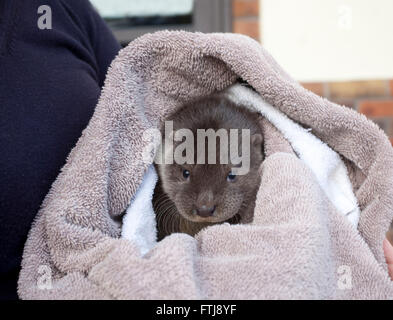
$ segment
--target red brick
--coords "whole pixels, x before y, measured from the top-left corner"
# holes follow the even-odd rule
[[[384,100],[386,101],[380,100],[369,100],[365,101],[359,102],[358,111],[364,114],[368,117],[393,117],[393,100]]]
[[[259,1],[257,0],[233,0],[232,3],[232,11],[233,17],[248,17],[252,16],[253,17],[258,17],[259,15]]]
[[[390,93],[393,97],[393,81],[392,79],[389,83],[390,89]]]
[[[333,82],[328,84],[329,86],[330,98],[354,98],[376,96],[387,96],[387,82],[383,80],[370,80],[368,81],[362,81],[340,82]]]
[[[308,90],[311,91],[316,94],[320,96],[324,96],[324,90],[323,83],[301,83],[302,86]]]
[[[390,129],[388,134],[389,136],[389,137],[393,138],[393,117],[389,117],[390,119],[389,118],[390,122],[390,127],[389,125]]]
[[[259,23],[258,19],[235,19],[233,23],[233,31],[234,33],[238,33],[246,35],[259,41]]]

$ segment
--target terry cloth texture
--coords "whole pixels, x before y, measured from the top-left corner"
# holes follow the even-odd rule
[[[360,214],[353,188],[348,176],[347,168],[337,153],[316,137],[308,130],[302,127],[262,99],[260,95],[246,86],[237,83],[216,95],[224,96],[242,107],[263,115],[259,122],[264,135],[265,158],[270,155],[269,151],[266,152],[266,145],[272,145],[275,153],[280,151],[277,146],[281,144],[287,144],[289,148],[286,152],[296,154],[314,174],[319,184],[328,198],[341,214],[345,215],[356,229]],[[157,229],[156,216],[152,204],[152,199],[157,180],[157,175],[153,164],[147,171],[123,218],[122,231],[122,237],[130,240],[137,244],[143,256],[157,245]]]
[[[0,0],[0,300],[17,299],[17,284],[24,246],[29,231],[42,202],[65,163],[67,156],[78,140],[82,131],[88,124],[99,98],[108,67],[121,48],[108,27],[88,0],[32,0],[26,1]],[[51,8],[52,28],[42,30],[36,23],[49,15],[48,6]],[[37,12],[45,6],[45,14]]]
[[[312,134],[311,129],[307,130],[290,119],[285,115],[262,99],[260,95],[251,89],[241,85],[237,84],[230,87],[224,92],[228,97],[239,105],[243,106],[261,114],[279,130],[284,138],[288,141],[293,149],[301,160],[309,167],[316,177],[320,185],[331,202],[336,206],[337,210],[343,214],[357,227],[359,216],[359,211],[356,198],[353,192],[353,188],[349,179],[347,169],[344,163],[340,158],[339,155]]]
[[[393,150],[385,134],[373,123],[354,111],[327,101],[306,90],[288,76],[256,41],[242,35],[226,34],[208,34],[166,31],[142,36],[121,51],[110,67],[101,96],[94,114],[45,200],[30,233],[25,248],[19,282],[19,296],[24,299],[199,299],[393,299],[393,283],[389,278],[382,248],[383,239],[393,217]],[[312,129],[312,133],[340,155],[347,166],[361,213],[357,230],[335,207],[324,193],[312,171],[294,154],[272,151],[274,144],[269,144],[269,153],[260,170],[261,178],[253,222],[247,225],[217,225],[205,229],[194,238],[184,234],[173,234],[160,242],[142,257],[137,243],[120,238],[121,227],[118,222],[135,195],[149,166],[143,159],[148,142],[142,134],[149,128],[159,128],[164,119],[187,102],[225,89],[240,78],[248,82],[264,100],[301,125]]]

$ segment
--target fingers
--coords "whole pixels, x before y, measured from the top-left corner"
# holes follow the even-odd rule
[[[383,243],[383,247],[384,253],[388,267],[389,274],[392,280],[393,280],[393,247],[391,243],[385,238]]]

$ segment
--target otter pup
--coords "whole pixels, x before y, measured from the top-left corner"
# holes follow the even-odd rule
[[[184,129],[195,138],[188,142],[187,146],[194,148],[194,153],[189,156],[183,147],[180,153],[175,149],[181,144],[185,144],[186,134],[178,141],[174,141],[173,149],[165,147],[169,139],[164,139],[164,146],[159,153],[163,160],[161,164],[156,164],[159,180],[155,189],[153,199],[153,205],[156,215],[158,234],[159,240],[174,232],[181,232],[194,235],[207,226],[223,222],[236,223],[244,223],[251,222],[255,205],[255,201],[260,182],[258,171],[263,159],[262,131],[259,125],[259,115],[246,110],[236,105],[225,97],[219,96],[211,96],[185,106],[166,120],[172,121],[173,133],[179,132]],[[212,145],[207,140],[209,136],[203,142],[207,142],[199,148],[201,130],[206,133],[209,129],[215,133]],[[173,163],[167,160],[177,154],[187,158],[187,163],[181,164],[174,159]],[[232,150],[238,150],[241,158],[234,159]],[[212,163],[212,154],[217,161]],[[220,135],[227,135],[228,141]],[[211,152],[209,146],[215,146]]]

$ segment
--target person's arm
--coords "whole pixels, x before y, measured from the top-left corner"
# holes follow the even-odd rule
[[[91,118],[98,100],[108,67],[121,47],[102,19],[94,9],[88,0],[32,0],[26,1],[0,0],[0,141],[1,145],[0,166],[0,299],[17,299],[17,282],[24,245],[30,228],[44,198],[66,160],[67,156]],[[50,28],[41,29],[37,23],[43,15],[38,9],[42,6],[48,7],[52,10],[45,12],[52,17]]]
[[[89,45],[91,45],[96,59],[96,70],[98,77],[98,82],[101,88],[103,86],[107,70],[110,64],[121,48],[120,44],[115,38],[108,26],[90,2],[85,0],[61,0],[61,5],[71,14],[69,15],[75,19],[75,24],[79,25],[82,30],[87,34],[90,41]]]

